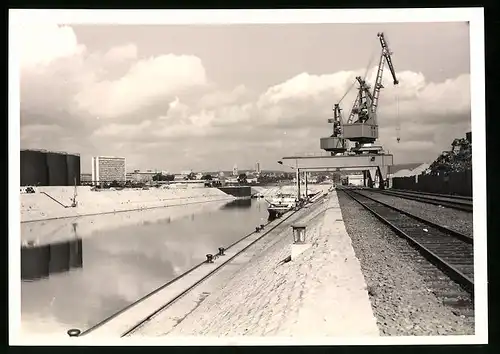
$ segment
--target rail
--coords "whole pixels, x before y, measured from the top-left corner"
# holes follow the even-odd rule
[[[457,198],[450,196],[431,195],[423,194],[416,192],[402,192],[394,190],[387,190],[369,189],[374,192],[398,197],[430,204],[437,205],[457,210],[468,212],[473,212],[473,204],[472,200]]]
[[[470,196],[465,196],[461,195],[449,194],[435,193],[418,191],[405,189],[391,188],[393,189],[389,189],[389,191],[399,192],[412,194],[430,196],[443,197],[455,199],[460,199],[472,201],[474,199]]]
[[[453,280],[460,285],[474,297],[474,286],[473,243],[472,238],[457,231],[446,228],[397,208],[384,203],[352,189],[338,188],[343,192],[357,202],[399,235],[408,241],[427,259],[439,268]]]
[[[174,303],[183,296],[215,273],[222,267],[281,225],[287,220],[302,209],[290,210],[286,216],[286,214],[270,228],[261,234],[259,233],[277,220],[274,220],[257,226],[255,230],[226,247],[220,247],[218,252],[215,255],[207,254],[207,260],[200,263],[173,279],[108,317],[98,323],[83,331],[76,329],[71,329],[67,332],[70,337],[79,337],[87,335],[102,327],[106,324],[136,307],[161,291],[178,282],[204,265],[214,263],[213,261],[220,257],[226,255],[223,253],[254,235],[260,234],[256,239],[252,241],[222,263],[216,266],[211,270],[186,288],[161,305],[144,317],[133,325],[126,330],[121,333],[120,338],[129,335],[148,322],[159,313]],[[325,197],[327,194],[318,197],[313,200],[313,203]]]

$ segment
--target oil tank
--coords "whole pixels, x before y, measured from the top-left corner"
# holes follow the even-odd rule
[[[47,159],[49,186],[66,186],[70,185],[67,179],[67,154],[52,152],[47,152]]]
[[[68,154],[67,156],[66,154],[67,176],[67,180],[69,185],[75,185],[75,181],[76,181],[76,185],[80,185],[80,174],[81,176],[80,170],[81,166],[80,165],[80,156],[78,155]]]
[[[21,150],[20,155],[20,185],[23,186],[33,185],[48,186],[49,184],[47,161],[47,156],[45,151],[27,150]]]
[[[50,247],[47,245],[45,245],[40,247],[36,246],[21,247],[21,279],[30,281],[49,277],[50,251]]]

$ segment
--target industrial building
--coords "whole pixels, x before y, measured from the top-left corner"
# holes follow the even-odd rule
[[[81,183],[88,183],[92,181],[92,174],[90,173],[81,173],[80,177]]]
[[[153,181],[153,177],[159,173],[151,170],[144,171],[136,170],[132,171],[134,172],[128,173],[127,174],[127,180],[129,180],[133,182],[139,182],[144,183],[151,182]]]
[[[54,152],[43,150],[24,149],[20,151],[20,186],[67,186],[80,185],[80,154],[71,154],[64,152]]]
[[[96,183],[117,181],[118,182],[126,182],[126,159],[123,157],[99,156],[97,157],[92,157],[92,180]]]

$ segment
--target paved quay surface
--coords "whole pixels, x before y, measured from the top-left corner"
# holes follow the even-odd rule
[[[210,291],[201,291],[197,304],[181,317],[182,310],[179,305],[161,313],[133,335],[152,336],[242,336],[331,336],[338,337],[379,336],[379,331],[372,310],[361,269],[344,226],[336,192],[332,192],[325,200],[309,207],[310,211],[304,210],[297,220],[307,225],[306,241],[313,245],[293,261],[280,263],[290,255],[292,238],[290,228],[282,230],[243,257],[251,257],[248,262],[230,273],[228,269],[216,283],[217,276],[212,280]]]

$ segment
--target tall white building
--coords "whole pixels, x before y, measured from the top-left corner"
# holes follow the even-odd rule
[[[238,176],[238,168],[236,164],[233,166],[233,173],[232,171],[233,176]]]
[[[99,182],[111,182],[115,181],[120,182],[126,182],[126,159],[123,157],[99,156],[97,157],[92,157],[92,181]]]
[[[258,176],[261,172],[260,163],[258,162],[257,161],[255,169],[255,172]]]

